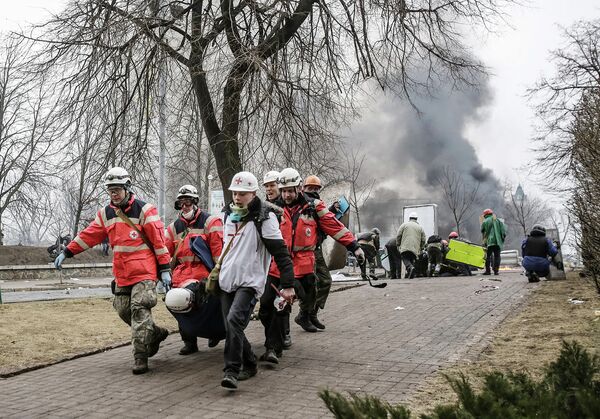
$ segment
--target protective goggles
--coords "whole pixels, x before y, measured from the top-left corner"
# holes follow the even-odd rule
[[[299,182],[301,178],[299,177],[301,176],[297,176],[292,178],[288,178],[282,177],[284,178],[279,178],[278,181],[280,184],[284,184],[291,183]]]
[[[185,187],[181,187],[178,192],[180,195],[191,194],[197,194],[197,191]]]
[[[130,177],[127,175],[120,175],[108,174],[110,175],[106,175],[105,180],[111,181],[114,180],[118,180],[127,179]]]

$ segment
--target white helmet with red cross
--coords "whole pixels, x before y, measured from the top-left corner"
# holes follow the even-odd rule
[[[247,192],[256,192],[259,188],[257,179],[252,173],[248,172],[239,172],[234,175],[231,182],[229,189],[230,191]]]

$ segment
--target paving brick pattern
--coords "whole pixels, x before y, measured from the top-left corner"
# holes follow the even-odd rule
[[[110,417],[145,418],[186,417],[221,418],[307,418],[332,417],[316,393],[322,388],[369,393],[380,396],[392,403],[401,402],[432,373],[442,366],[462,359],[475,357],[485,345],[491,332],[508,314],[517,309],[528,293],[540,284],[528,284],[521,275],[503,274],[502,282],[480,281],[481,277],[404,280],[391,281],[385,290],[364,286],[333,293],[321,317],[328,329],[317,334],[304,333],[293,323],[292,330],[294,344],[275,368],[261,365],[257,376],[240,384],[239,391],[231,392],[220,387],[223,343],[210,350],[200,338],[201,352],[185,357],[176,354],[181,345],[178,334],[170,336],[150,363],[151,372],[141,376],[131,375],[131,347],[125,347],[47,367],[0,381],[0,417],[76,417],[95,418]],[[262,351],[262,329],[259,322],[251,322],[247,334],[259,356]],[[484,285],[499,285],[499,290],[475,294]]]

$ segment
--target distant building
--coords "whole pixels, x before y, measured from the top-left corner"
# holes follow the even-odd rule
[[[515,201],[518,202],[522,202],[525,200],[526,196],[521,185],[519,184],[514,195],[513,196]]]

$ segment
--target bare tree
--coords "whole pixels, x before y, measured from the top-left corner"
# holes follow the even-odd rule
[[[506,188],[505,195],[507,198],[505,209],[507,225],[517,227],[520,234],[525,237],[534,225],[538,223],[543,223],[551,218],[551,210],[542,199],[530,195],[518,196],[512,193],[512,187],[509,183]]]
[[[59,133],[56,127],[58,118],[55,105],[50,101],[53,93],[44,77],[35,79],[25,71],[27,64],[26,59],[30,47],[23,39],[7,38],[5,47],[0,50],[0,213],[0,246],[2,242],[3,215],[7,209],[23,196],[19,193],[26,187],[33,188],[47,183],[47,176],[50,171],[46,159],[50,155],[53,141]]]
[[[573,224],[571,215],[568,210],[564,209],[552,211],[550,215],[550,219],[552,223],[553,228],[557,231],[559,236],[558,239],[561,245],[566,243],[572,228]]]
[[[479,202],[479,194],[480,182],[467,182],[462,174],[446,166],[437,178],[437,182],[442,191],[444,203],[448,206],[455,223],[457,233],[461,236],[461,227],[465,219],[469,219],[474,215],[475,211],[474,205]]]
[[[568,206],[574,217],[574,235],[586,269],[591,275],[600,293],[600,211],[597,206],[600,197],[600,95],[600,19],[587,21],[581,21],[564,31],[565,45],[552,53],[552,58],[556,64],[555,74],[550,78],[544,78],[530,92],[532,99],[536,101],[538,116],[541,122],[541,132],[538,138],[539,152],[538,167],[544,169],[544,174],[553,187],[570,197]]]
[[[12,237],[19,243],[25,245],[36,246],[50,242],[56,239],[52,234],[56,220],[55,213],[58,203],[57,197],[53,194],[50,186],[42,184],[33,188],[31,187],[26,188],[20,192],[19,205],[10,207],[6,218],[8,222],[6,227]]]
[[[200,0],[156,1],[128,0],[88,0],[69,3],[65,11],[40,28],[44,32],[33,37],[52,44],[46,62],[53,66],[71,66],[61,80],[71,86],[70,98],[102,97],[117,84],[128,87],[121,100],[121,111],[107,125],[114,133],[122,126],[129,107],[142,105],[140,115],[148,115],[151,103],[132,100],[154,85],[157,63],[167,57],[172,60],[164,67],[171,75],[186,73],[198,102],[203,129],[215,159],[216,168],[225,193],[232,177],[256,153],[276,149],[304,155],[314,153],[315,141],[330,142],[352,108],[354,88],[365,79],[374,79],[383,88],[394,90],[408,98],[416,91],[429,91],[441,80],[449,80],[456,86],[473,83],[484,69],[466,50],[459,25],[466,24],[487,26],[500,16],[502,7],[513,0],[427,0],[368,2],[329,2],[314,0],[275,1],[268,4],[242,0],[213,3]],[[138,144],[143,144],[150,118],[143,117]]]

